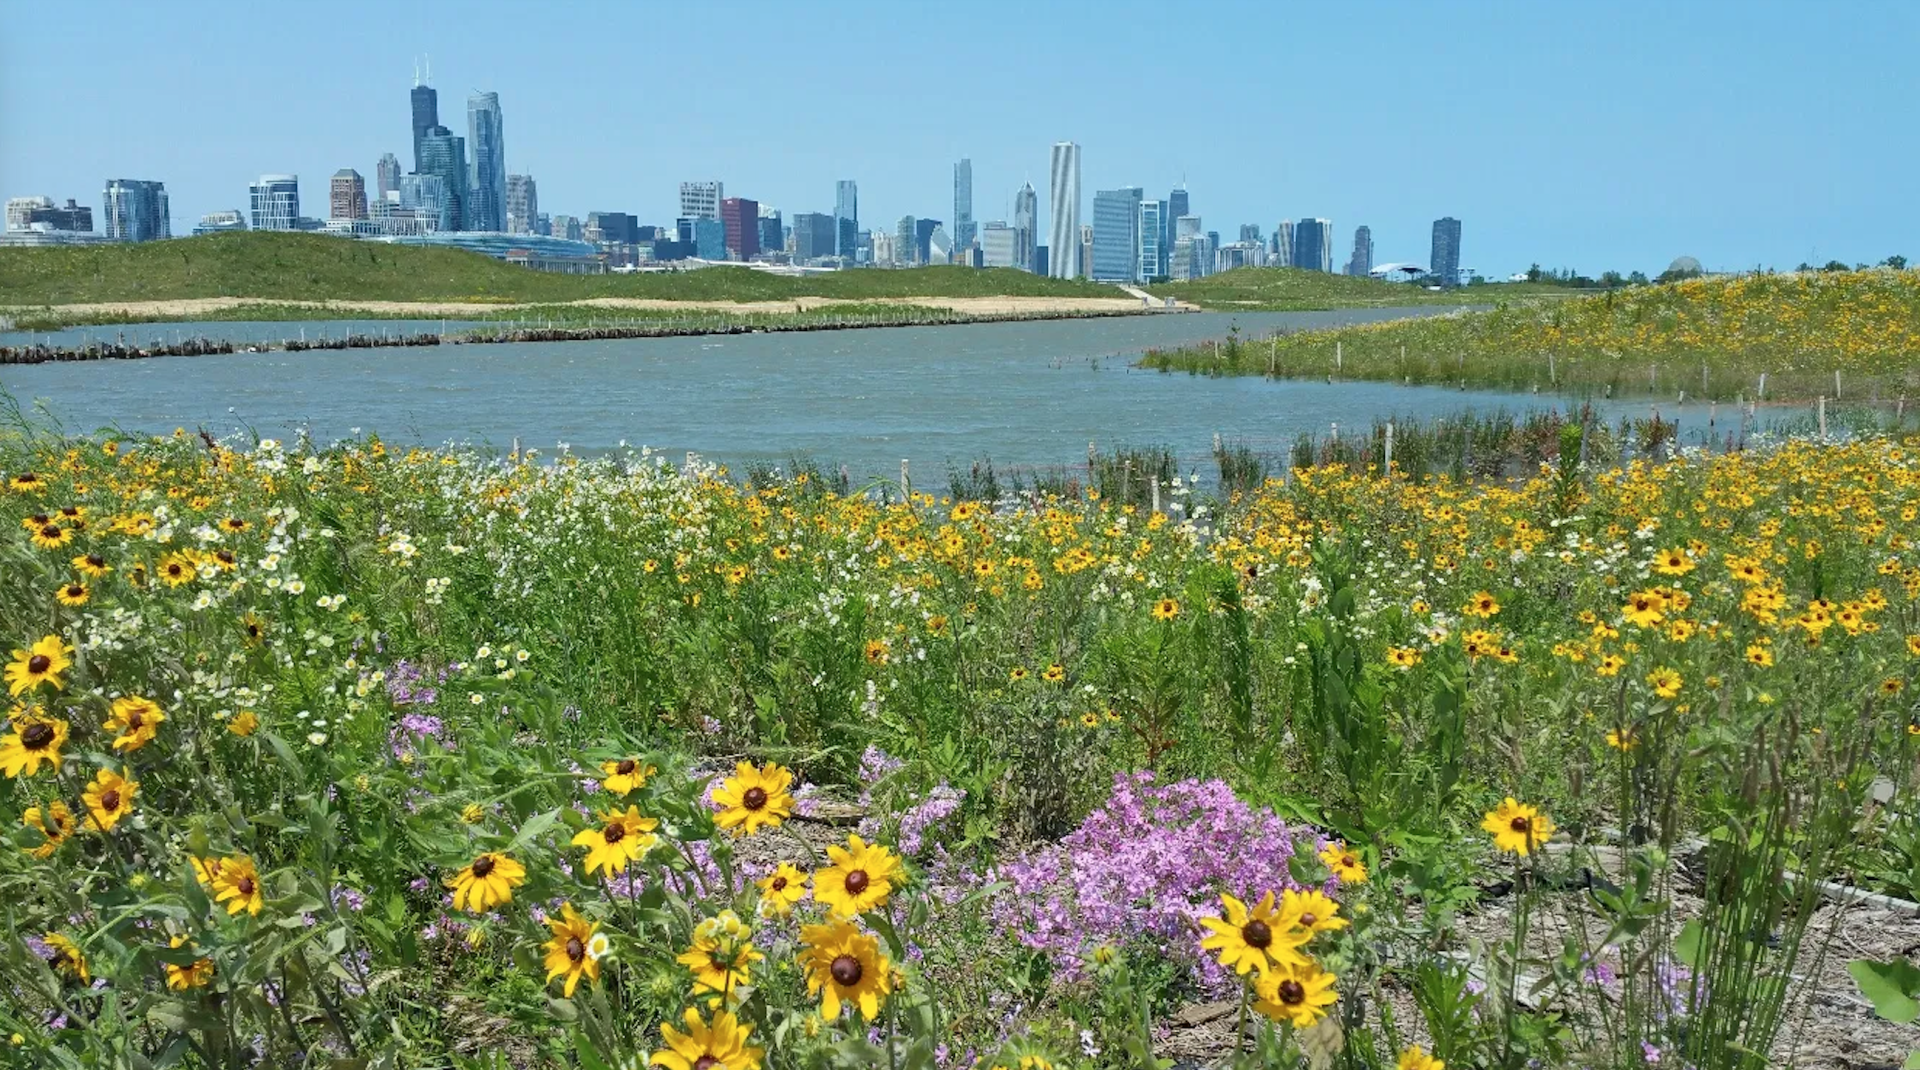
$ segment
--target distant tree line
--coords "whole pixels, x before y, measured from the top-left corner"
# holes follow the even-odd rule
[[[1690,268],[1670,269],[1651,279],[1644,273],[1637,270],[1626,274],[1613,270],[1603,271],[1597,278],[1582,274],[1570,268],[1544,269],[1536,261],[1524,275],[1528,282],[1563,286],[1568,288],[1609,290],[1652,283],[1669,283],[1699,276],[1703,271]],[[1859,263],[1851,266],[1835,259],[1821,266],[1803,262],[1795,270],[1803,272],[1819,271],[1840,272],[1884,267],[1894,270],[1906,270],[1908,259],[1898,254],[1885,258],[1877,264]],[[1478,283],[1486,281],[1476,276],[1472,282]]]

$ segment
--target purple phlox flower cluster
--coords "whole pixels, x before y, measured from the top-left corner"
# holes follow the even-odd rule
[[[397,759],[416,751],[429,740],[443,748],[452,748],[451,733],[440,718],[416,711],[409,711],[401,716],[395,726],[390,729],[389,742],[391,751]]]
[[[1648,1064],[1659,1064],[1662,1059],[1661,1049],[1649,1042],[1643,1040],[1641,1044],[1643,1061]]]
[[[438,695],[437,684],[444,682],[444,670],[431,680],[423,667],[403,659],[394,663],[387,671],[385,684],[390,701],[396,706],[436,704]]]
[[[431,886],[429,878],[422,876],[410,881],[408,887],[410,891],[419,894],[427,892]]]
[[[1160,786],[1145,772],[1116,776],[1112,797],[1063,840],[1001,867],[994,877],[1011,885],[993,904],[994,920],[1007,935],[1049,955],[1069,977],[1082,974],[1093,947],[1151,941],[1191,968],[1195,978],[1209,992],[1226,991],[1232,977],[1199,948],[1201,917],[1219,915],[1222,891],[1247,900],[1299,887],[1287,869],[1299,838],[1304,849],[1316,851],[1326,846],[1323,837],[1290,827],[1270,810],[1248,807],[1220,780],[1188,780]],[[1332,895],[1336,883],[1331,877],[1320,890]]]
[[[899,812],[895,847],[905,856],[917,856],[926,844],[925,835],[936,828],[961,808],[967,796],[964,790],[953,788],[943,781],[925,797]],[[881,817],[871,814],[861,820],[858,831],[864,838],[872,840],[882,835],[884,822]],[[863,792],[859,803],[864,807],[873,807],[871,792]]]
[[[354,965],[344,969],[344,975],[341,979],[342,990],[347,996],[358,997],[365,994],[365,987],[356,979],[369,976],[372,969],[371,955],[365,947],[360,947],[353,950],[348,957]]]
[[[359,912],[365,906],[365,896],[357,890],[351,887],[343,885],[336,885],[331,891],[330,896],[332,903],[336,910],[345,910],[351,912]]]
[[[1669,1015],[1682,1015],[1688,1013],[1689,1007],[1705,1001],[1706,978],[1697,976],[1689,967],[1664,956],[1655,965],[1655,979],[1660,994],[1653,1010]]]
[[[891,756],[877,746],[869,745],[862,754],[858,776],[863,784],[872,785],[882,780],[903,768],[905,763]]]
[[[805,783],[790,792],[794,800],[796,814],[806,817],[819,817],[820,790],[815,784]]]

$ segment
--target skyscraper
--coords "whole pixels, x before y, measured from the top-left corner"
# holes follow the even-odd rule
[[[1082,267],[1082,273],[1080,277],[1084,277],[1093,262],[1094,238],[1094,227],[1090,224],[1082,224],[1079,229],[1079,260]]]
[[[989,268],[1004,267],[1018,267],[1017,254],[1019,229],[1008,226],[1004,221],[988,221],[980,232],[981,245],[984,266]]]
[[[1294,223],[1290,220],[1283,220],[1276,225],[1274,254],[1278,265],[1284,267],[1294,267]]]
[[[719,209],[719,217],[724,227],[724,239],[727,258],[742,261],[749,260],[759,252],[759,206],[755,200],[735,197],[721,199]]]
[[[758,208],[758,247],[761,252],[777,252],[784,251],[786,247],[784,223],[779,209],[762,204]]]
[[[1346,268],[1346,274],[1353,276],[1367,276],[1372,269],[1373,253],[1369,226],[1363,225],[1356,228],[1352,253]]]
[[[105,222],[104,233],[109,240],[135,242],[158,240],[171,237],[168,197],[163,183],[158,181],[112,179],[107,182],[104,194],[103,214]]]
[[[1142,200],[1139,204],[1139,224],[1137,228],[1140,253],[1136,279],[1149,281],[1167,274],[1164,262],[1165,250],[1164,241],[1166,230],[1164,223],[1164,214],[1167,208],[1166,201]]]
[[[466,229],[497,232],[506,230],[506,180],[502,116],[497,92],[476,92],[468,98],[469,142],[472,154],[472,200]]]
[[[1128,282],[1137,281],[1141,255],[1140,227],[1142,190],[1136,187],[1096,192],[1093,205],[1093,260],[1089,277],[1097,281]]]
[[[1035,251],[1037,235],[1037,195],[1030,182],[1023,182],[1023,186],[1015,194],[1013,225],[1014,237],[1013,266],[1029,272],[1036,272]]]
[[[1461,224],[1457,218],[1443,217],[1433,223],[1431,255],[1429,269],[1431,275],[1440,285],[1450,287],[1460,285],[1459,275]]]
[[[954,166],[954,227],[952,234],[955,249],[967,249],[972,245],[975,235],[975,226],[972,207],[972,175],[970,158],[963,158]]]
[[[836,217],[820,213],[800,213],[793,218],[794,256],[802,261],[834,256],[837,248]]]
[[[1242,224],[1239,229],[1239,242],[1244,243],[1250,242],[1257,243],[1262,241],[1259,224]]]
[[[376,165],[376,198],[385,201],[390,193],[396,193],[399,188],[399,181],[402,170],[397,157],[390,152],[382,155]]]
[[[914,216],[906,215],[901,218],[896,227],[893,245],[893,262],[900,266],[912,266],[917,263],[916,256],[917,245],[916,238],[917,222]]]
[[[526,234],[539,232],[536,223],[538,218],[537,191],[534,179],[527,175],[508,175],[506,179],[506,230],[510,233]]]
[[[859,246],[858,203],[857,183],[853,180],[840,180],[836,183],[835,226],[835,247],[837,255],[849,259],[856,258]]]
[[[357,171],[350,169],[341,169],[332,176],[330,187],[330,205],[329,218],[337,220],[360,220],[368,218],[367,200],[363,178]]]
[[[1082,251],[1079,217],[1081,147],[1070,141],[1056,143],[1052,146],[1050,220],[1050,276],[1058,278],[1077,278],[1083,274]]]
[[[251,225],[254,230],[293,230],[299,217],[298,176],[282,174],[264,174],[249,187]]]
[[[1332,223],[1328,220],[1316,218],[1304,218],[1294,223],[1292,237],[1292,266],[1306,270],[1331,272]]]
[[[411,93],[413,142],[414,149],[415,173],[425,173],[423,152],[424,140],[439,123],[437,116],[437,93],[433,88],[420,82],[416,69],[416,81]]]
[[[1172,249],[1178,236],[1176,228],[1180,217],[1191,214],[1189,195],[1183,184],[1170,191],[1163,214],[1165,229],[1163,241],[1164,256],[1163,261],[1167,266],[1167,270],[1171,273]]]
[[[471,189],[468,172],[465,139],[454,135],[446,127],[436,125],[422,138],[421,149],[422,161],[417,173],[439,176],[444,184],[441,229],[456,231],[473,229],[468,212]]]
[[[716,180],[682,182],[679,187],[680,217],[692,219],[718,219],[724,194],[723,182]]]
[[[933,255],[931,241],[934,232],[942,227],[942,220],[922,218],[916,220],[914,231],[914,255],[916,263],[924,265],[936,263],[945,263],[944,259],[936,260]]]

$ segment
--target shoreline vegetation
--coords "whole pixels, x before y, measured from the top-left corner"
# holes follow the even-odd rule
[[[612,315],[603,310],[595,314],[569,306],[535,306],[507,318],[455,330],[347,334],[254,341],[192,337],[139,345],[100,340],[78,345],[35,343],[0,347],[0,366],[58,362],[255,353],[457,345],[552,342],[961,325],[1164,314],[1174,310],[1140,308],[1040,308],[977,312],[903,304],[825,305],[799,312],[661,311]],[[235,321],[299,320],[301,316],[249,315],[243,313],[270,308],[293,313],[317,311],[309,306],[238,306]],[[114,322],[143,323],[145,319],[131,318]]]
[[[1904,398],[1920,399],[1920,270],[1876,270],[1703,278],[1555,301],[1500,305],[1490,310],[1251,338],[1234,335],[1208,344],[1148,352],[1137,366],[1196,374],[1377,381],[1594,397],[1647,397],[1727,403],[1829,400],[1901,405]]]

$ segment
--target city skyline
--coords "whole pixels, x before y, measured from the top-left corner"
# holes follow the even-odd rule
[[[1572,14],[1384,4],[1393,20],[1217,4],[1193,13],[1190,30],[1228,40],[1311,23],[1329,40],[1365,41],[1380,70],[1438,43],[1448,81],[1413,95],[1391,89],[1316,95],[1311,104],[1253,105],[1277,73],[1203,84],[1171,104],[1148,96],[1116,107],[1039,63],[1046,42],[1011,42],[1013,62],[1033,62],[1034,82],[1015,90],[982,79],[960,94],[918,85],[888,95],[856,91],[857,72],[829,69],[797,90],[773,72],[748,71],[665,107],[644,85],[669,84],[695,60],[662,47],[656,79],[622,83],[580,65],[556,80],[546,40],[517,40],[512,58],[480,32],[510,8],[426,2],[416,26],[386,27],[347,53],[299,34],[268,49],[232,49],[127,93],[158,53],[201,44],[183,23],[244,24],[238,4],[202,3],[194,20],[109,0],[106,10],[127,32],[102,37],[100,64],[57,64],[51,52],[13,45],[0,75],[0,194],[93,204],[108,178],[129,175],[165,183],[181,235],[207,212],[246,208],[247,185],[263,173],[306,175],[316,204],[324,178],[343,168],[374,176],[383,153],[413,164],[415,131],[397,104],[420,60],[449,136],[474,139],[458,113],[470,92],[496,92],[510,118],[500,172],[536,176],[548,210],[573,216],[613,209],[669,225],[678,181],[711,174],[787,214],[831,210],[837,179],[865,186],[864,225],[910,213],[950,214],[954,160],[968,159],[973,220],[1011,219],[1022,181],[1044,188],[1049,144],[1068,139],[1084,147],[1083,200],[1100,188],[1169,189],[1184,180],[1209,228],[1227,234],[1307,209],[1341,229],[1369,225],[1379,261],[1426,261],[1432,220],[1451,215],[1469,221],[1465,261],[1489,275],[1543,265],[1656,270],[1683,253],[1719,268],[1878,258],[1916,245],[1916,218],[1885,174],[1902,174],[1916,149],[1883,133],[1913,79],[1895,44],[1920,32],[1920,13],[1888,5],[1832,26],[1788,5],[1703,3],[1678,12],[1632,2],[1633,41],[1563,44],[1583,24]],[[1040,36],[1116,48],[1147,48],[1153,35],[1069,6],[1043,14]],[[1285,150],[1288,139],[1256,136],[1280,120],[1301,126],[1322,153],[1304,164]],[[605,8],[606,30],[636,25],[667,41],[682,15],[661,11],[654,22]],[[329,86],[320,93],[233,94],[231,86],[270,77]],[[1869,168],[1827,168],[1847,145],[1872,142],[1893,154]],[[852,117],[828,104],[847,95],[872,103],[872,114]],[[853,18],[846,45],[878,39],[879,28]],[[291,4],[289,16],[324,24],[329,7]],[[1172,117],[1177,135],[1143,140],[1136,131]],[[1774,152],[1774,130],[1799,130],[1796,153]],[[883,142],[844,135],[867,124],[895,131]],[[1726,35],[1722,14],[1738,11],[1740,31]],[[726,5],[748,15],[775,10],[762,5]]]

